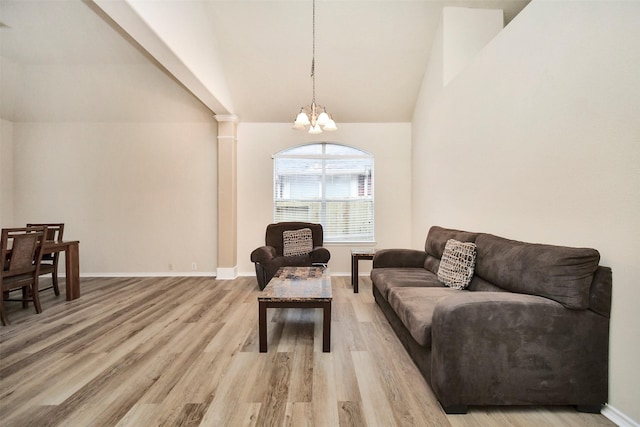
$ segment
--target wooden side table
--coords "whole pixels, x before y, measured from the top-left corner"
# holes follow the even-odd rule
[[[359,290],[358,287],[359,282],[358,277],[358,264],[359,260],[373,260],[375,252],[375,248],[360,248],[356,249],[351,249],[351,280],[354,293],[358,293]]]

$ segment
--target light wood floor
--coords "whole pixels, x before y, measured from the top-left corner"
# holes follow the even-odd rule
[[[223,281],[206,278],[82,278],[80,300],[68,302],[48,291],[42,293],[43,314],[36,315],[32,307],[24,311],[18,303],[9,303],[10,326],[0,328],[0,424],[5,427],[20,426],[310,426],[612,426],[603,415],[581,414],[570,408],[470,408],[469,414],[446,416],[374,302],[369,279],[361,279],[360,294],[353,294],[347,277],[333,277],[332,353],[321,352],[321,309],[269,309],[268,353],[259,353],[257,340],[258,288],[254,277]]]

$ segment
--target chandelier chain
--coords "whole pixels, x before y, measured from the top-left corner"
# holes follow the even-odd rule
[[[309,126],[309,133],[314,134],[320,133],[324,130],[331,131],[337,130],[336,124],[331,115],[329,115],[324,106],[316,104],[315,96],[316,88],[315,74],[316,68],[315,56],[316,48],[316,0],[312,0],[312,51],[311,72],[313,95],[311,104],[301,108],[294,122],[294,129],[304,129],[305,126]]]
[[[315,0],[313,0],[312,5],[312,62],[311,66],[312,88],[312,101],[315,102]]]

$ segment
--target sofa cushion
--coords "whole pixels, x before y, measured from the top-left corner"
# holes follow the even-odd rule
[[[444,285],[456,289],[463,289],[467,287],[473,275],[476,257],[476,248],[474,243],[468,242],[461,242],[453,239],[449,239],[446,244],[439,266],[437,277]]]
[[[313,248],[312,234],[311,229],[307,228],[296,230],[283,231],[283,255],[288,256],[305,255],[310,253]]]
[[[422,268],[374,268],[371,272],[371,279],[373,284],[384,297],[388,299],[388,293],[389,289],[397,287],[443,287],[442,283],[439,282],[436,275]]]
[[[443,253],[447,242],[450,239],[454,239],[463,242],[474,242],[479,234],[479,233],[470,232],[444,228],[437,226],[432,226],[429,231],[425,245],[425,249],[426,253],[438,259],[441,259]]]
[[[459,291],[454,289],[445,287],[435,288],[429,288],[397,287],[389,290],[388,302],[416,342],[422,346],[429,348],[431,347],[431,329],[433,313],[437,303],[443,298],[460,293]]]
[[[589,307],[589,292],[594,273],[598,267],[599,253],[595,249],[563,247],[550,245],[526,243],[506,239],[488,234],[482,234],[476,238],[477,257],[475,273],[491,283],[509,291],[546,297],[556,301],[571,309],[585,309]]]

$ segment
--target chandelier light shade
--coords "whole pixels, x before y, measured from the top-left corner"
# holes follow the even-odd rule
[[[315,0],[313,0],[312,25],[312,60],[311,67],[312,89],[312,100],[311,104],[301,108],[295,119],[293,129],[306,129],[307,125],[309,134],[319,134],[323,131],[333,131],[337,130],[336,124],[331,115],[327,113],[325,106],[316,104],[315,97]]]

